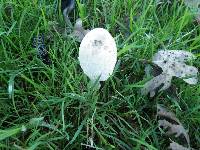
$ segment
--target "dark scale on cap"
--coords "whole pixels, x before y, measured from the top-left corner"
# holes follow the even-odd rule
[[[174,57],[172,57],[173,61],[176,61],[176,58]]]
[[[184,58],[184,61],[187,61],[187,58]]]
[[[190,72],[193,72],[192,68],[191,70],[190,68]]]
[[[175,63],[172,63],[171,67],[172,66],[174,68],[176,66]]]
[[[94,40],[94,46],[102,46],[102,44],[103,44],[101,40]]]

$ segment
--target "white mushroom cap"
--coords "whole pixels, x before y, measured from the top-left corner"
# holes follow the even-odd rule
[[[108,79],[109,77],[113,72],[117,59],[117,51],[116,44],[114,39],[108,31],[102,28],[95,28],[85,35],[80,45],[79,52],[79,59],[81,67],[86,75],[92,80],[97,80],[99,77],[99,81],[104,81]]]

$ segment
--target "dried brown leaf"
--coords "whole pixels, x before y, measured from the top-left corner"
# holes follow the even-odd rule
[[[178,50],[161,50],[155,54],[153,58],[153,63],[162,68],[162,73],[146,83],[141,91],[142,95],[146,95],[146,94],[150,93],[150,97],[153,97],[155,94],[156,90],[160,87],[162,88],[158,91],[162,91],[168,89],[171,85],[171,81],[173,77],[177,77],[183,79],[186,83],[191,84],[197,84],[198,80],[197,73],[198,75],[198,69],[192,66],[186,65],[185,62],[191,59],[195,58],[195,57],[192,53],[184,51]]]
[[[174,76],[182,79],[189,84],[197,84],[198,80],[197,76],[198,70],[198,69],[192,66],[189,66],[185,64],[185,62],[191,59],[195,58],[195,57],[192,53],[184,51],[178,50],[172,50],[164,51],[166,50],[161,50],[154,55],[153,59],[153,63],[157,65],[162,68],[163,72],[164,72],[170,76]]]
[[[57,32],[56,33],[64,35],[66,34],[65,31],[66,33],[65,28],[61,27],[58,22],[54,21],[49,21],[48,24],[49,28],[52,33],[49,33],[49,35],[52,39],[53,37],[54,36],[50,34]]]
[[[172,77],[167,75],[168,74],[163,73],[155,77],[151,80],[147,82],[144,86],[144,88],[142,88],[141,93],[143,95],[148,95],[146,94],[150,93],[150,97],[153,97],[155,95],[155,91],[161,86],[162,86],[161,90],[159,91],[164,90],[170,87],[171,83],[171,81]]]
[[[176,118],[175,114],[171,112],[165,108],[159,105],[157,105],[157,116],[163,118],[169,119],[176,122],[177,124],[170,123],[170,122],[164,119],[162,119],[158,120],[159,126],[159,127],[163,127],[164,129],[168,129],[167,130],[166,134],[169,135],[175,135],[175,137],[180,137],[182,134],[186,140],[189,147],[190,147],[190,139],[188,133],[188,131],[187,131],[179,120],[179,119]]]
[[[194,14],[196,18],[197,22],[199,22],[200,24],[200,0],[185,0],[185,5],[190,8],[190,9]]]
[[[153,61],[157,62],[158,60],[158,62],[167,61],[171,62],[172,61],[182,62],[182,63],[187,61],[188,60],[195,58],[195,56],[191,53],[186,51],[180,50],[162,50],[158,51],[155,55],[154,54]]]
[[[85,30],[82,25],[82,21],[79,17],[79,19],[77,19],[75,24],[73,34],[72,32],[72,37],[73,37],[79,42],[83,41],[82,40],[85,36],[90,30]]]
[[[159,120],[158,122],[160,127],[163,127],[164,129],[168,129],[167,130],[166,134],[169,135],[175,135],[175,137],[180,137],[181,135],[185,135],[184,136],[189,143],[189,137],[187,132],[189,132],[185,130],[182,124],[178,125],[174,124],[171,123],[166,120]]]
[[[185,0],[185,3],[188,7],[193,8],[199,8],[200,2],[199,0]]]
[[[184,147],[181,145],[173,141],[170,143],[169,149],[174,150],[191,150],[191,148],[188,148]]]
[[[178,120],[176,117],[176,115],[165,108],[158,104],[157,105],[157,116],[162,117],[164,117],[172,120],[180,124],[179,118]]]

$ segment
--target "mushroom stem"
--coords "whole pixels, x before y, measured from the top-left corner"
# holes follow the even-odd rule
[[[89,84],[88,84],[90,89],[99,90],[101,86],[99,79],[95,80],[90,80]]]

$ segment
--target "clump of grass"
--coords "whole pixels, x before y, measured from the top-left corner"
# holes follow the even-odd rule
[[[56,13],[56,6],[54,1],[31,1],[25,0],[21,2],[1,0],[0,7],[0,103],[0,147],[9,149],[13,148],[18,149],[80,149],[84,147],[80,144],[87,144],[88,138],[87,126],[93,129],[95,147],[106,149],[165,149],[168,147],[167,138],[160,134],[157,122],[155,119],[156,103],[158,102],[170,107],[185,126],[189,128],[189,132],[191,139],[191,147],[198,149],[200,144],[200,130],[199,126],[200,122],[200,100],[200,85],[190,86],[178,80],[175,81],[179,88],[178,95],[176,99],[164,93],[157,95],[154,99],[147,97],[142,97],[138,92],[144,83],[143,80],[145,65],[137,60],[142,59],[150,59],[158,49],[186,49],[192,51],[200,50],[200,40],[199,36],[200,28],[193,20],[193,16],[187,8],[180,2],[175,1],[171,4],[164,3],[163,5],[156,6],[155,2],[151,0],[144,1],[140,0],[135,1],[131,0],[101,0],[85,1],[84,5],[80,5],[82,10],[79,12],[80,7],[76,7],[75,11],[71,15],[72,22],[78,18],[80,13],[84,19],[84,23],[87,28],[102,27],[108,29],[115,38],[117,42],[120,64],[116,70],[114,76],[104,83],[98,93],[87,87],[89,79],[83,74],[78,61],[78,50],[79,44],[70,38],[64,37],[60,34],[52,31],[48,23],[50,21],[57,21],[59,25],[64,27],[64,22],[60,13]],[[31,45],[31,39],[40,33],[44,33],[47,37],[50,32],[53,36],[53,41],[47,45],[52,62],[50,67],[44,64],[37,57],[37,52]],[[10,82],[13,86],[13,92],[11,97],[9,97],[8,88]],[[40,120],[35,124],[30,126],[30,121],[36,117]],[[198,68],[200,67],[199,57],[193,64]],[[93,116],[94,120],[90,121]]]

